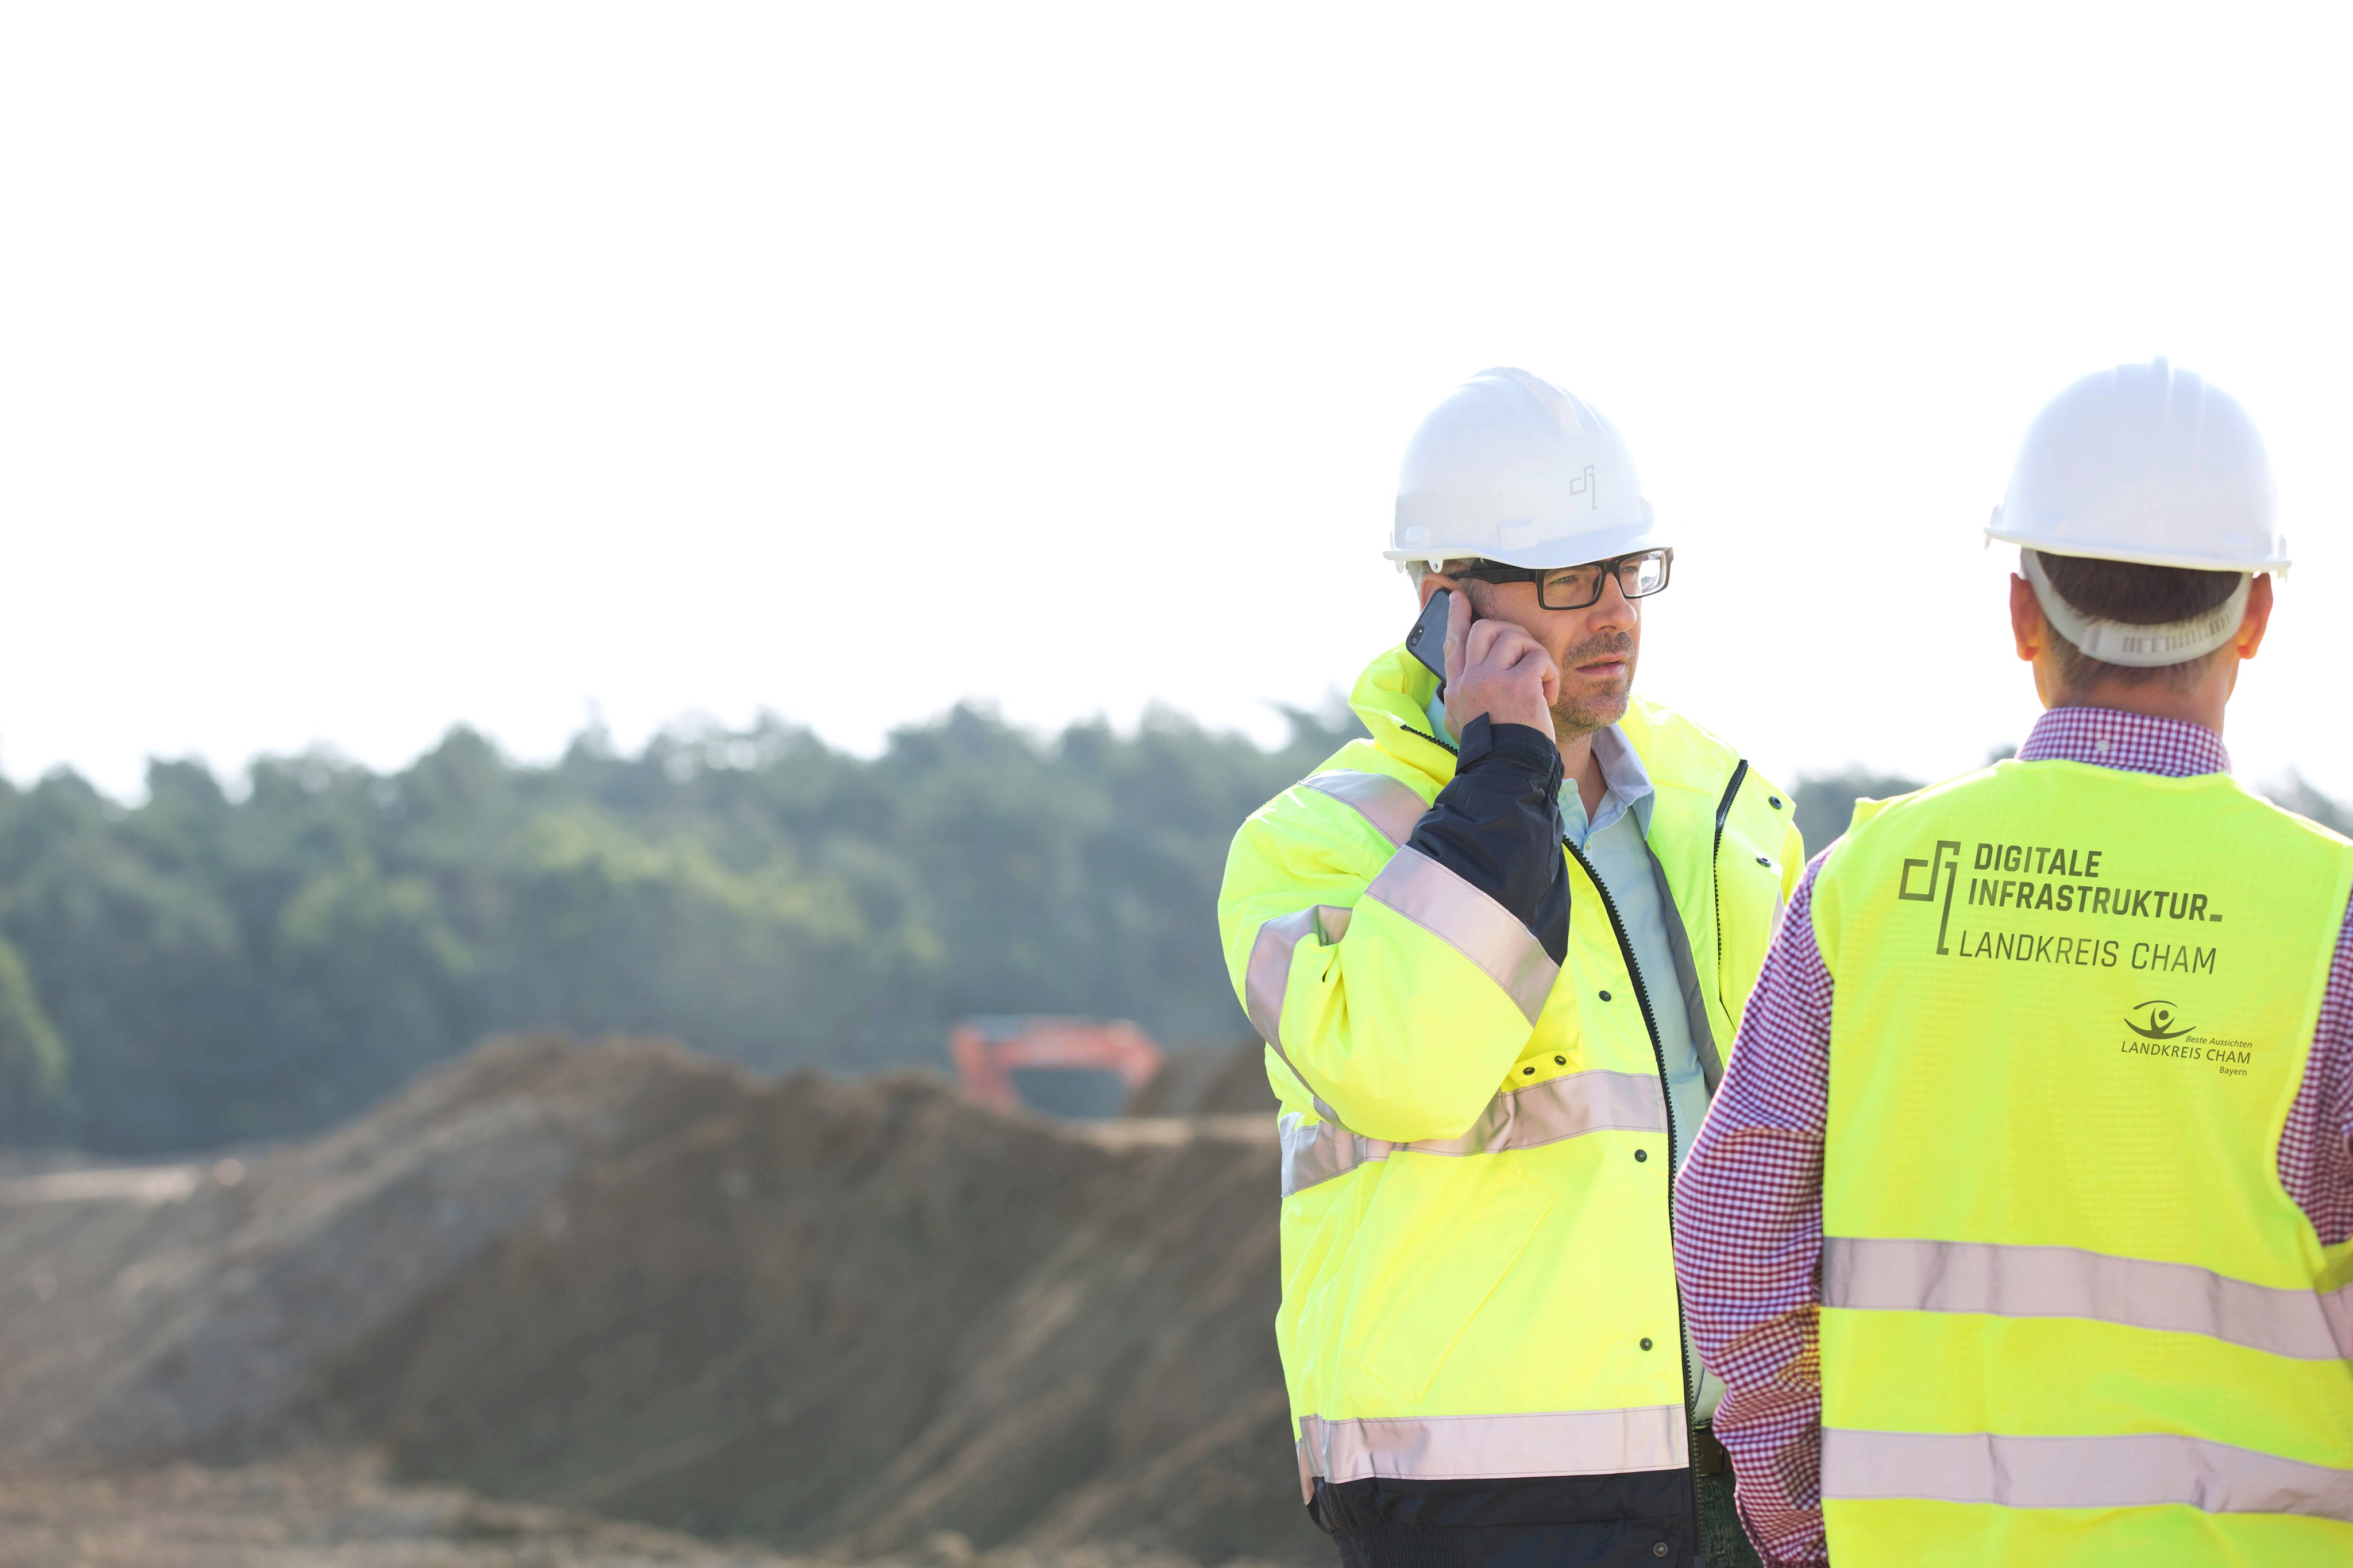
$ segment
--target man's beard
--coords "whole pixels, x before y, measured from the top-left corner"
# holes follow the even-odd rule
[[[1551,709],[1556,737],[1564,742],[1615,724],[1623,715],[1630,702],[1631,679],[1636,665],[1636,643],[1630,633],[1622,632],[1594,638],[1571,647],[1560,661],[1562,672],[1560,693]],[[1568,685],[1577,666],[1611,655],[1623,656],[1627,677],[1625,689],[1614,693],[1587,696],[1571,695]]]

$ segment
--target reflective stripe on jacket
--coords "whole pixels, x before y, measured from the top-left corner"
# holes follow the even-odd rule
[[[1844,1568],[1887,1564],[2353,1563],[2353,1246],[2325,1247],[2277,1179],[2278,1139],[2306,1068],[2333,947],[2353,886],[2353,844],[2251,796],[2224,774],[2173,779],[2046,760],[2012,763],[1881,805],[1866,805],[1815,882],[1814,932],[1834,984],[1821,1281],[1822,1477],[1831,1558]]]
[[[1637,700],[1620,723],[1657,790],[1648,839],[1679,917],[1685,975],[1635,976],[1606,896],[1559,840],[1546,805],[1534,852],[1565,897],[1565,928],[1525,886],[1449,859],[1446,807],[1474,777],[1427,728],[1434,679],[1399,648],[1366,669],[1351,700],[1370,732],[1249,818],[1232,846],[1219,909],[1229,973],[1268,1047],[1270,1077],[1283,1105],[1282,1303],[1277,1325],[1298,1436],[1303,1488],[1326,1526],[1363,1517],[1363,1498],[1329,1495],[1375,1479],[1391,1513],[1438,1488],[1448,1522],[1478,1523],[1477,1496],[1545,1485],[1550,1500],[1514,1514],[1616,1532],[1646,1520],[1678,1561],[1690,1550],[1686,1367],[1670,1250],[1670,1124],[1645,987],[1680,984],[1713,1039],[1729,1043],[1803,854],[1787,800],[1717,739],[1668,709]]]

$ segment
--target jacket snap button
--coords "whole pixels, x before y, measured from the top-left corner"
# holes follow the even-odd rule
[[[1566,1066],[1566,1057],[1557,1055],[1554,1058],[1556,1065]]]
[[[1611,993],[1606,990],[1603,990],[1599,993],[1599,999],[1606,1003],[1611,1000]]]
[[[1663,1557],[1669,1554],[1670,1548],[1667,1542],[1663,1541],[1655,1542],[1652,1551],[1652,1555],[1659,1557]]]
[[[1778,810],[1783,804],[1781,798],[1777,796],[1768,796],[1768,801],[1771,807]]]
[[[1634,1152],[1634,1157],[1638,1163],[1647,1163],[1647,1150],[1638,1149]]]
[[[1641,1348],[1646,1352],[1653,1349],[1653,1341],[1649,1338],[1642,1338],[1640,1342]]]
[[[1757,862],[1760,866],[1769,866],[1771,863],[1769,858],[1760,854],[1757,858]]]
[[[1529,1066],[1523,1068],[1524,1075],[1533,1075],[1535,1069],[1534,1066]]]

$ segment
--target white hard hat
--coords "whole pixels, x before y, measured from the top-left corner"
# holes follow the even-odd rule
[[[2021,445],[2004,499],[1986,529],[1989,538],[2054,554],[2201,570],[2283,573],[2291,563],[2276,525],[2274,482],[2264,446],[2242,406],[2221,390],[2160,359],[2089,375],[2060,394],[2040,413]]]
[[[1425,419],[1409,443],[1400,471],[1389,559],[1400,563],[1478,557],[1526,568],[1568,567],[1656,546],[1651,513],[1623,442],[1611,424],[1572,395],[1521,369],[1493,367],[1461,385]]]

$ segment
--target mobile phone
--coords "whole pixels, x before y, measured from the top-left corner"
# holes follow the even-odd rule
[[[1439,677],[1440,695],[1444,691],[1446,680],[1444,650],[1453,594],[1447,590],[1433,595],[1408,634],[1405,643],[1406,649]]]

